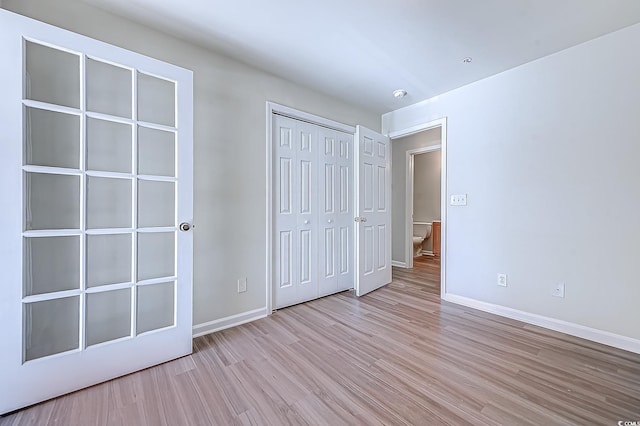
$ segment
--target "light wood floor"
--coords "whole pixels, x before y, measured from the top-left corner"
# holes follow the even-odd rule
[[[414,270],[394,269],[393,283],[360,299],[347,292],[284,309],[263,320],[195,339],[193,355],[37,405],[0,419],[0,424],[69,425],[160,425],[305,424],[320,425],[361,424],[462,425],[466,424],[543,425],[570,424],[615,426],[619,420],[640,421],[640,359],[637,355],[440,301],[439,296],[439,264],[432,258],[424,257],[415,263]]]

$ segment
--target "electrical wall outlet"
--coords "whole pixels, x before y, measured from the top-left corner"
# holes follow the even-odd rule
[[[565,283],[563,282],[557,282],[552,289],[552,296],[562,298],[566,297],[565,296]]]
[[[498,286],[507,287],[507,274],[503,273],[498,273],[497,276],[497,284]]]
[[[466,206],[467,204],[467,194],[458,194],[456,195],[451,195],[450,202],[451,206]]]
[[[245,277],[238,279],[237,284],[237,289],[238,293],[246,292],[247,290],[247,278]]]

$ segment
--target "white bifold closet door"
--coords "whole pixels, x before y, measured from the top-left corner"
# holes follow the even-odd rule
[[[348,289],[354,288],[354,270],[353,266],[354,248],[353,187],[353,135],[317,126],[318,130],[318,162],[319,168],[318,201],[319,264],[318,279],[319,297]]]
[[[273,118],[274,180],[274,283],[274,307],[281,308],[354,287],[354,269],[353,174],[353,135],[275,114]]]

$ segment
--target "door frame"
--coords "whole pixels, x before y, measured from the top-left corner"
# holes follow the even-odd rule
[[[442,144],[427,146],[406,151],[406,171],[405,218],[405,258],[407,259],[405,263],[407,268],[413,268],[413,222],[413,213],[414,201],[413,196],[415,180],[415,155],[424,154],[441,150]]]
[[[274,202],[273,179],[273,150],[272,119],[274,114],[282,115],[294,119],[355,135],[355,127],[279,104],[267,100],[266,105],[266,198],[266,254],[265,258],[266,274],[265,276],[266,288],[265,298],[266,302],[266,312],[269,316],[273,311],[274,292],[273,289],[273,247],[274,219],[273,208]],[[355,203],[355,191],[352,191],[352,202]],[[355,234],[354,237],[354,244],[352,245],[355,255]]]
[[[448,205],[447,188],[448,184],[447,165],[447,117],[443,117],[438,119],[426,122],[391,132],[386,135],[392,140],[392,145],[394,139],[412,135],[423,131],[441,127],[441,195],[441,276],[440,283],[441,287],[440,298],[443,299],[446,294],[446,274],[447,244],[447,217]],[[407,262],[413,260],[412,255]]]

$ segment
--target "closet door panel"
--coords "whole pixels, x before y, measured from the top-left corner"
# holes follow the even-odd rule
[[[297,132],[297,124],[295,120],[275,115],[273,125],[274,165],[274,214],[274,230],[273,243],[274,263],[273,267],[275,278],[274,282],[275,308],[296,303],[297,297],[297,283],[299,278],[298,260],[296,256],[298,249],[297,209],[298,203],[297,157],[295,144],[295,136]]]
[[[353,276],[353,155],[353,136],[345,133],[274,114],[273,122],[274,176],[273,188],[274,192],[274,282],[275,308],[281,308],[354,287]]]
[[[336,257],[338,265],[337,272],[337,291],[354,288],[355,281],[354,268],[354,220],[355,214],[353,206],[353,192],[354,186],[353,169],[353,152],[354,146],[353,135],[337,132],[336,141],[337,146],[336,165],[337,174],[336,197],[336,227],[339,231],[340,238],[336,240]]]
[[[317,159],[318,139],[316,126],[308,123],[298,121],[296,135],[294,142],[294,148],[296,148],[297,168],[295,176],[297,180],[297,230],[298,234],[297,257],[298,277],[296,303],[312,299],[318,296],[318,288],[316,280],[318,260],[317,245],[317,214],[316,183],[318,179],[317,172]]]
[[[336,255],[336,230],[335,226],[336,200],[336,166],[335,162],[336,146],[336,131],[324,128],[319,128],[319,135],[320,149],[318,161],[321,174],[318,184],[318,199],[319,203],[318,222],[320,236],[319,259],[320,265],[318,279],[319,291],[322,296],[337,292]]]

